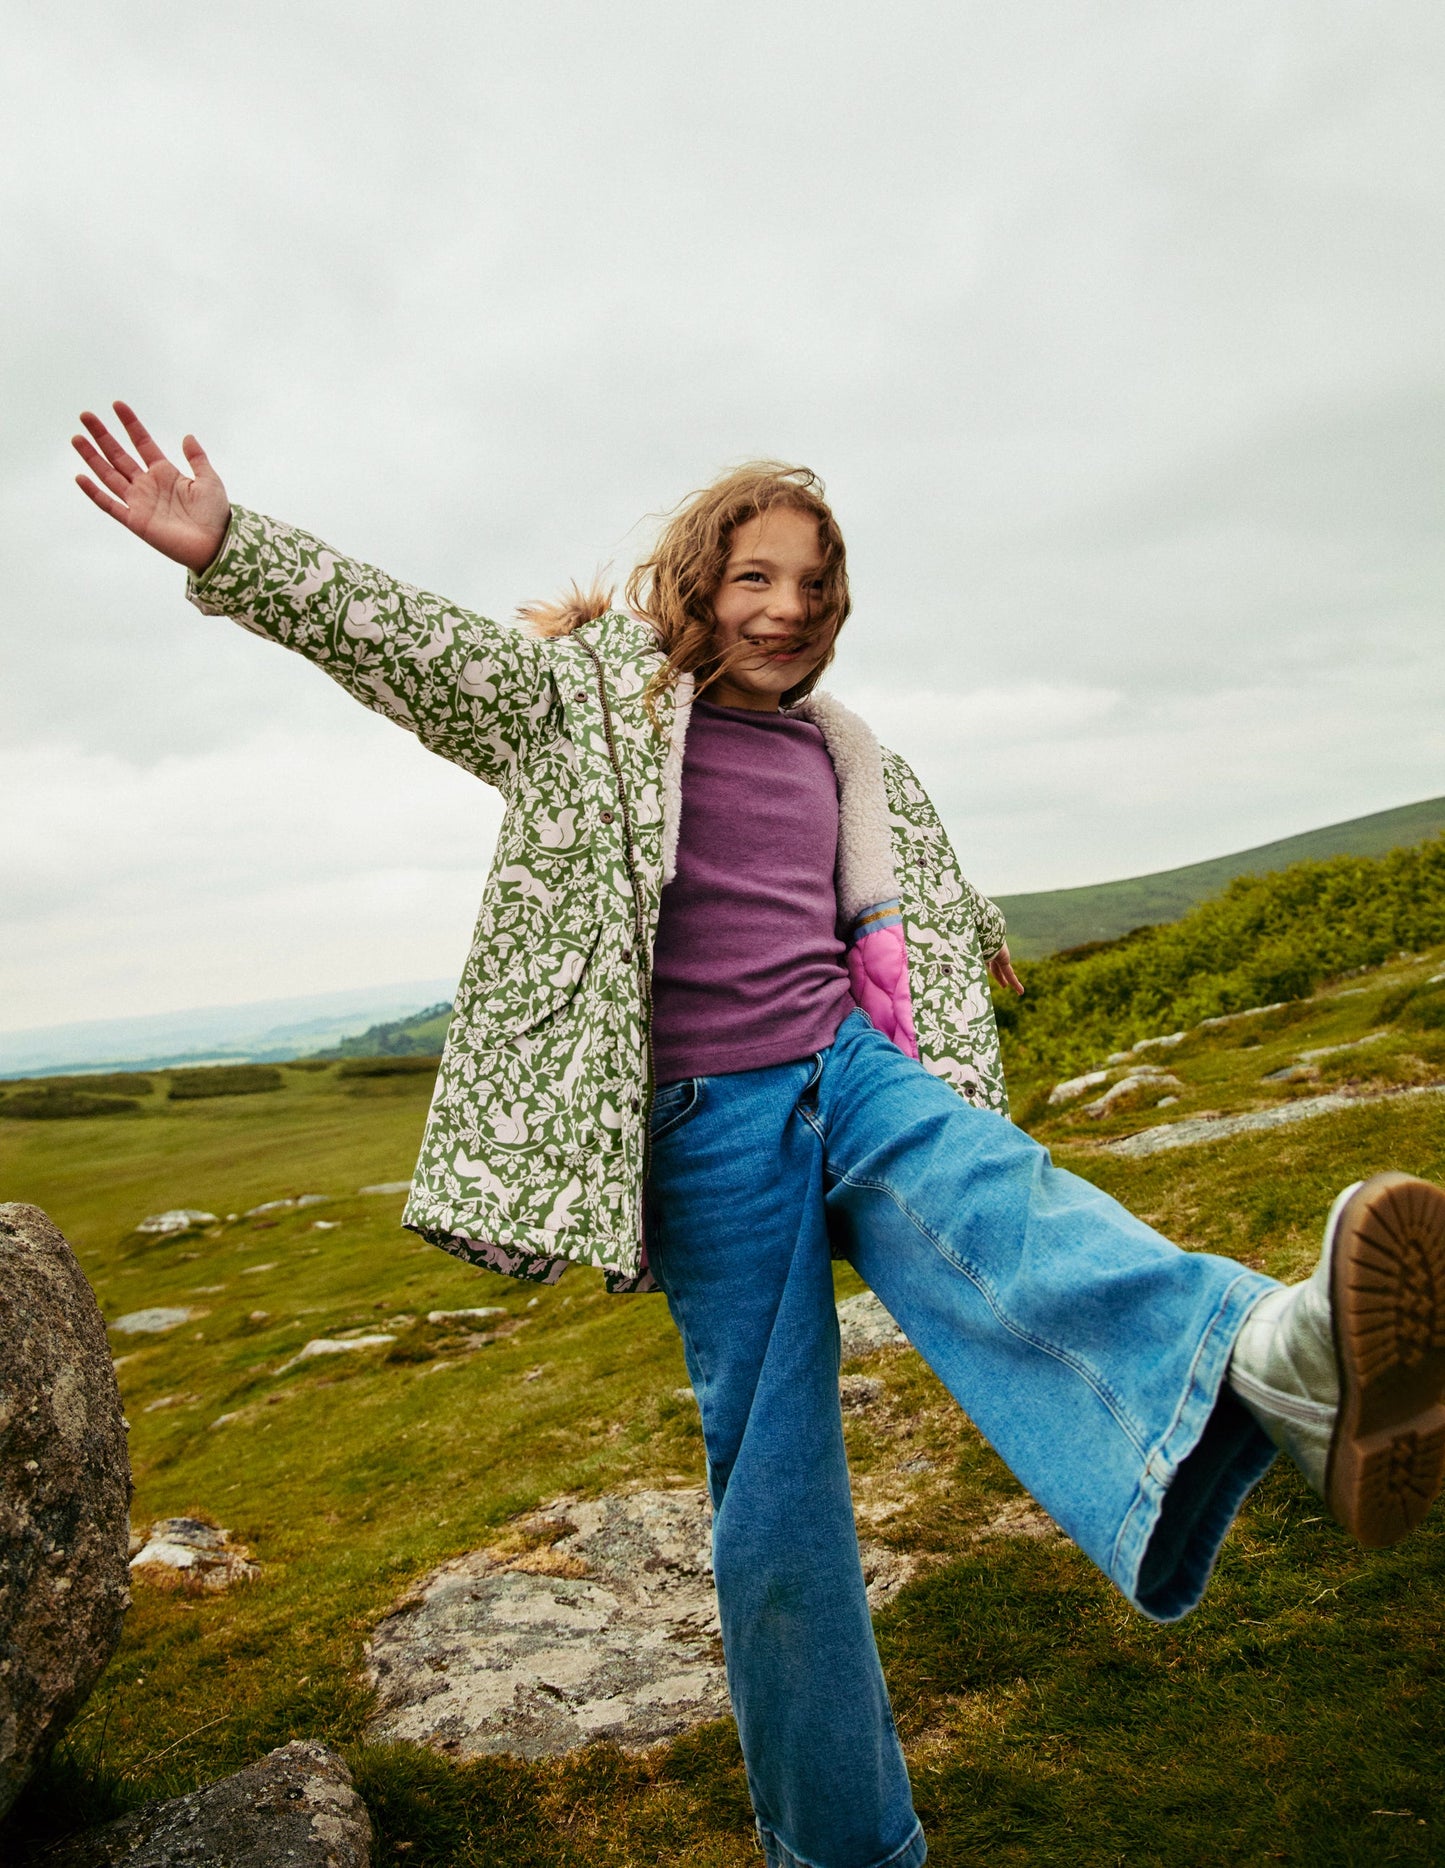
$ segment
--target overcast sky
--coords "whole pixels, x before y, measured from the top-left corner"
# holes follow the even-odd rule
[[[804,460],[824,474],[849,542],[856,606],[830,683],[921,769],[974,882],[993,893],[1062,886],[1167,867],[1445,790],[1441,526],[1445,444],[1444,16],[1437,1],[967,4],[598,3],[75,5],[10,13],[5,62],[3,543],[4,703],[0,716],[0,1029],[453,974],[461,967],[499,813],[493,796],[291,657],[185,605],[180,574],[90,508],[71,483],[74,412],[128,396],[170,449],[193,427],[235,497],[491,615],[643,551],[651,516],[740,457]]]

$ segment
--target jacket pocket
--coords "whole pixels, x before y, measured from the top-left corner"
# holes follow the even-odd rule
[[[563,931],[552,929],[544,940],[514,957],[510,971],[490,989],[482,988],[469,996],[468,1021],[475,1042],[494,1044],[523,1036],[561,1013],[575,997],[591,962],[601,935],[601,920],[585,929]]]

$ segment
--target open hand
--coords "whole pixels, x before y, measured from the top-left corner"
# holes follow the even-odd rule
[[[231,509],[225,488],[194,435],[185,436],[181,446],[194,477],[186,478],[164,455],[128,404],[118,401],[112,405],[134,449],[133,456],[94,413],[82,412],[80,419],[91,439],[77,435],[71,442],[91,473],[76,475],[77,483],[93,503],[164,555],[198,573],[217,555],[225,535]]]
[[[1025,990],[1012,965],[1006,941],[986,964],[990,978],[1001,988],[1010,990],[1021,997]]]

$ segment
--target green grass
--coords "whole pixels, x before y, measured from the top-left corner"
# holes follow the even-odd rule
[[[603,1745],[564,1761],[455,1763],[416,1747],[369,1745],[362,1649],[374,1620],[432,1566],[490,1539],[509,1518],[560,1492],[701,1481],[697,1413],[672,1394],[687,1378],[662,1299],[607,1297],[596,1275],[575,1271],[550,1291],[474,1273],[398,1228],[401,1199],[355,1191],[410,1171],[431,1093],[427,1071],[345,1078],[334,1068],[283,1073],[283,1088],[265,1095],[170,1101],[165,1081],[129,1116],[3,1125],[0,1196],[43,1205],[73,1242],[109,1318],[149,1305],[187,1305],[205,1313],[163,1338],[113,1338],[132,1435],[136,1521],[200,1512],[231,1528],[263,1566],[259,1581],[214,1598],[139,1585],[120,1649],[88,1706],[0,1835],[7,1861],[72,1823],[206,1782],[295,1735],[341,1745],[373,1812],[380,1865],[734,1868],[756,1863],[734,1730],[722,1721],[637,1758]],[[850,1452],[868,1533],[921,1560],[921,1572],[879,1616],[880,1641],[932,1854],[938,1864],[1423,1863],[1445,1859],[1445,1788],[1438,1739],[1444,1717],[1445,1519],[1388,1553],[1358,1551],[1288,1470],[1276,1469],[1244,1510],[1205,1606],[1174,1629],[1143,1623],[1065,1542],[978,1535],[1018,1488],[915,1356],[883,1354],[868,1365],[886,1381],[886,1406],[848,1415]],[[1092,1122],[1075,1108],[1034,1113],[1058,1160],[1093,1179],[1188,1247],[1225,1251],[1287,1278],[1305,1271],[1336,1187],[1385,1164],[1445,1179],[1445,1096],[1359,1106],[1305,1125],[1134,1161],[1100,1151],[1099,1141],[1150,1123],[1316,1091],[1260,1082],[1301,1050],[1389,1034],[1320,1066],[1368,1090],[1445,1074],[1441,1033],[1419,1019],[1423,981],[1445,967],[1444,947],[1155,1056],[1185,1082],[1179,1105]],[[329,1200],[156,1240],[133,1230],[145,1214],[182,1205],[225,1216],[307,1192]],[[392,1346],[282,1368],[306,1339],[352,1329],[397,1335]],[[478,1348],[426,1311],[504,1303],[509,1332]],[[1040,1105],[1053,1076],[1038,1063],[1015,1082],[1016,1106]]]
[[[1102,884],[996,898],[1008,919],[1010,947],[1015,958],[1034,959],[1087,942],[1112,940],[1138,927],[1176,920],[1241,875],[1259,876],[1305,860],[1319,861],[1341,855],[1376,857],[1395,847],[1412,844],[1445,831],[1445,796],[1347,821],[1193,865]]]

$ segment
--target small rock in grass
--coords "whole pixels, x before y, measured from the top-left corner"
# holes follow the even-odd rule
[[[1162,1108],[1169,1107],[1177,1104],[1180,1100],[1177,1096],[1169,1095],[1160,1099],[1155,1107]]]
[[[200,1519],[181,1517],[155,1521],[142,1548],[129,1560],[132,1573],[151,1573],[150,1580],[188,1580],[210,1591],[220,1591],[235,1583],[250,1580],[260,1573],[257,1565],[251,1562],[246,1547],[232,1543],[229,1531]]]
[[[870,1406],[877,1402],[883,1394],[885,1385],[881,1378],[858,1374],[841,1376],[839,1385],[840,1403],[844,1409],[858,1409]]]
[[[1088,1090],[1095,1088],[1107,1081],[1108,1070],[1096,1070],[1056,1084],[1048,1096],[1048,1106],[1053,1107],[1074,1099]]]
[[[1152,1093],[1158,1090],[1172,1091],[1183,1090],[1185,1086],[1179,1078],[1152,1068],[1146,1071],[1134,1071],[1121,1078],[1104,1095],[1084,1107],[1084,1114],[1095,1119],[1106,1117],[1125,1105],[1147,1093]]]
[[[1275,1002],[1264,1006],[1249,1008],[1233,1013],[1206,1018],[1200,1021],[1200,1029],[1212,1030],[1223,1027],[1238,1021],[1263,1015],[1267,1013],[1283,1010],[1288,1002]]]
[[[392,1195],[411,1192],[411,1180],[385,1182],[364,1186],[358,1189],[359,1195]]]
[[[543,1377],[546,1372],[545,1365],[537,1365],[523,1372],[521,1379],[526,1382],[533,1382]]]
[[[258,1309],[248,1313],[248,1321],[255,1323],[263,1322],[268,1319],[269,1313],[262,1309]]]
[[[870,1290],[841,1301],[837,1306],[841,1359],[845,1361],[861,1357],[887,1346],[907,1346],[907,1338],[877,1297]]]
[[[369,1816],[341,1756],[315,1740],[294,1740],[239,1772],[183,1796],[151,1804],[100,1829],[61,1844],[46,1855],[47,1868],[214,1868],[366,1868],[371,1868],[373,1835]]]
[[[109,1328],[124,1334],[156,1334],[163,1333],[207,1314],[206,1310],[189,1307],[152,1307],[123,1315],[110,1323]]]
[[[287,1197],[261,1203],[247,1210],[242,1214],[242,1218],[252,1218],[269,1214],[278,1211],[294,1207],[296,1203],[295,1198]]]
[[[278,1268],[280,1261],[268,1261],[240,1267],[241,1275],[254,1275],[269,1272]]]
[[[1151,1049],[1163,1049],[1172,1048],[1183,1042],[1188,1034],[1184,1030],[1153,1037],[1137,1041],[1132,1048],[1134,1054]]]
[[[1320,1079],[1321,1073],[1317,1065],[1306,1063],[1297,1063],[1266,1074],[1261,1080],[1267,1083],[1283,1083],[1314,1082]]]
[[[378,1333],[341,1338],[310,1340],[289,1360],[277,1370],[278,1374],[285,1373],[306,1359],[375,1347],[392,1345],[397,1339],[394,1334]]]
[[[1106,1060],[1106,1066],[1110,1068],[1125,1064],[1130,1061],[1130,1053],[1125,1050],[1109,1054]]]
[[[506,1308],[501,1306],[483,1306],[449,1310],[433,1310],[427,1313],[427,1322],[434,1325],[453,1320],[481,1319],[508,1314]]]
[[[164,1235],[183,1232],[200,1227],[219,1223],[217,1216],[206,1211],[194,1209],[173,1209],[146,1218],[137,1223],[134,1230],[139,1233],[149,1235]]]
[[[317,1220],[312,1223],[312,1230],[331,1230],[339,1228],[343,1222],[331,1220]]]
[[[304,1208],[313,1207],[317,1205],[329,1203],[330,1196],[318,1194],[304,1194],[296,1198],[295,1202],[296,1208]]]
[[[1378,1042],[1392,1035],[1389,1031],[1378,1031],[1367,1034],[1357,1040],[1301,1051],[1299,1061],[1307,1065],[1317,1060],[1352,1051]]]

